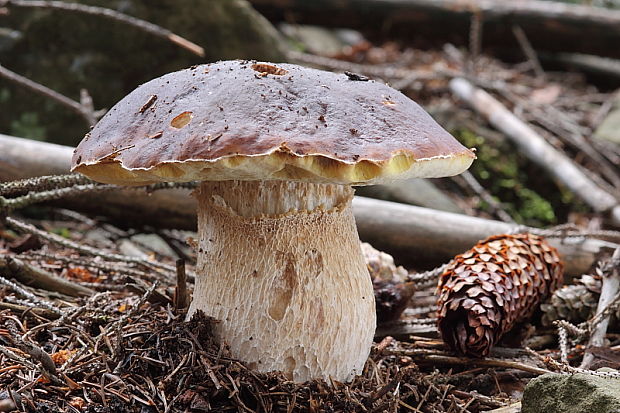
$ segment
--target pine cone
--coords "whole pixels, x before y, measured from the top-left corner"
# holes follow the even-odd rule
[[[439,296],[438,325],[444,341],[457,352],[474,357],[483,357],[487,355],[494,344],[517,323],[530,317],[539,303],[543,300],[561,284],[563,269],[557,251],[542,238],[531,234],[493,236],[477,244],[474,248],[454,258],[440,278],[437,292]]]
[[[584,275],[573,285],[567,285],[554,292],[550,299],[545,303],[541,304],[541,309],[543,313],[541,322],[545,326],[552,326],[554,321],[559,320],[565,320],[574,324],[578,324],[587,320],[595,315],[600,295],[602,284],[601,276]],[[619,328],[620,312],[620,307],[612,316],[608,327],[612,330]]]
[[[365,257],[367,266],[373,283],[377,313],[377,322],[382,323],[397,320],[400,316],[406,307],[415,290],[413,283],[405,281],[408,274],[407,270],[400,266],[396,267],[392,256],[383,252],[377,250],[368,243],[362,243],[362,251]]]

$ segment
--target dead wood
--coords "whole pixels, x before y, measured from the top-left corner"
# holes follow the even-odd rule
[[[453,93],[470,105],[489,122],[513,141],[520,151],[524,153],[528,158],[545,169],[595,210],[601,212],[610,212],[615,224],[620,224],[616,219],[617,212],[620,208],[618,201],[613,195],[602,189],[595,183],[572,161],[564,154],[558,151],[533,129],[514,115],[499,101],[483,90],[474,86],[468,81],[462,78],[456,78],[449,83]]]
[[[408,264],[435,266],[470,248],[478,241],[492,235],[514,231],[519,227],[507,223],[361,197],[356,197],[352,203],[361,239],[397,256]],[[161,228],[195,229],[196,207],[195,202],[186,189],[160,190],[151,194],[145,194],[130,190],[100,192],[59,200],[54,204],[83,211],[105,215],[128,226],[151,225]],[[52,173],[67,173],[73,148],[0,135],[0,181]],[[582,274],[592,266],[600,249],[604,247],[615,247],[614,243],[593,239],[578,238],[552,239],[552,244],[558,248],[566,264],[567,272],[572,275]],[[37,159],[36,164],[30,157]]]
[[[492,235],[512,232],[516,230],[523,231],[534,230],[497,221],[457,214],[360,197],[356,197],[353,202],[354,213],[361,239],[404,260],[414,263],[427,262],[444,262],[470,248],[478,241]],[[615,247],[614,243],[599,240],[579,238],[549,239],[552,245],[558,249],[566,266],[567,273],[573,275],[581,274],[587,271],[593,264],[599,251],[604,247]]]
[[[611,315],[607,308],[615,302],[618,298],[618,292],[620,285],[620,248],[617,248],[612,256],[609,267],[611,267],[606,275],[603,279],[601,291],[597,309],[597,313],[592,321],[596,320],[592,329],[589,341],[580,368],[584,369],[588,369],[594,360],[594,355],[590,350],[596,347],[603,347]]]
[[[97,202],[91,197],[76,196],[61,202],[83,211],[87,211],[113,217],[123,217],[122,223],[128,226],[136,226],[154,224],[162,228],[172,228],[194,230],[196,217],[194,199],[186,195],[189,191],[173,189],[154,192],[149,195],[142,194],[138,195],[132,190],[125,190],[103,193],[96,196]],[[67,174],[70,169],[73,148],[65,146],[2,135],[0,135],[0,182],[46,175]],[[136,208],[126,208],[128,201]]]
[[[40,1],[9,0],[3,3],[10,9],[11,7],[22,8],[26,8],[47,9],[93,15],[105,18],[126,24],[137,28],[150,34],[167,40],[185,49],[198,56],[203,57],[205,56],[204,48],[176,34],[169,30],[144,20],[107,8],[60,1],[52,1],[48,0]]]
[[[484,0],[473,1],[451,0],[344,0],[340,1],[322,0],[251,0],[252,4],[263,14],[273,21],[283,21],[334,27],[347,27],[360,30],[370,35],[410,40],[415,38],[433,39],[440,44],[451,42],[461,45],[468,45],[471,17],[477,14],[481,16],[485,34],[484,45],[495,47],[499,50],[510,48],[517,50],[519,46],[511,28],[516,25],[521,28],[536,50],[589,53],[612,57],[620,57],[620,48],[612,47],[620,41],[620,11],[558,2],[533,0],[518,1]]]
[[[10,70],[0,64],[0,76],[34,92],[40,94],[53,100],[68,108],[83,118],[88,126],[94,125],[103,113],[99,112],[96,114],[92,105],[86,105],[82,102],[78,102],[60,93]],[[92,99],[87,99],[87,101],[92,103]],[[84,89],[82,93],[87,93]]]
[[[0,256],[0,272],[8,275],[26,285],[37,288],[53,291],[75,297],[82,296],[91,296],[95,291],[77,284],[36,267],[26,263],[19,259],[6,256]]]
[[[396,183],[359,187],[356,192],[363,196],[415,205],[449,212],[460,213],[464,213],[464,210],[450,197],[439,189],[428,179],[409,179]]]

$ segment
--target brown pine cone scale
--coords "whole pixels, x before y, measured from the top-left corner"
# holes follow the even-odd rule
[[[537,306],[561,284],[563,275],[563,266],[556,250],[541,237],[529,234],[493,236],[479,243],[470,250],[454,258],[440,278],[437,291],[438,297],[438,326],[444,341],[456,352],[473,357],[484,357],[503,335],[520,322],[527,320],[533,313]]]

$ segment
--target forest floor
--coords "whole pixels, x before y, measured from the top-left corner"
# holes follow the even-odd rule
[[[340,411],[484,412],[518,403],[528,380],[550,371],[576,372],[586,347],[587,335],[562,333],[539,312],[528,324],[520,326],[514,339],[501,344],[486,359],[469,359],[455,355],[442,343],[435,327],[435,283],[418,287],[398,323],[382,325],[363,373],[350,383],[314,381],[297,385],[282,375],[256,373],[229,356],[226,346],[217,344],[211,334],[214,321],[199,315],[186,322],[184,309],[177,307],[181,266],[175,265],[180,258],[185,263],[190,291],[195,253],[186,245],[191,233],[153,228],[123,228],[103,217],[92,218],[66,209],[34,206],[10,214],[0,232],[0,411],[72,412],[295,411],[335,412]],[[487,91],[581,169],[598,186],[616,195],[620,186],[620,146],[591,136],[612,109],[615,93],[601,91],[579,74],[564,72],[538,73],[534,61],[510,65],[482,55],[470,60],[458,50],[428,51],[405,49],[391,43],[378,47],[366,43],[331,58],[295,52],[296,60],[334,70],[347,70],[385,80],[428,108],[440,122],[470,146],[478,146],[478,162],[469,178],[446,178],[437,185],[469,214],[516,223],[543,226],[565,224],[617,242],[618,236],[606,216],[550,175],[543,165],[522,154],[480,115],[456,99],[449,82],[458,75]],[[620,336],[617,323],[611,325],[605,346],[597,351],[595,367],[620,367]],[[595,306],[601,286],[602,270],[612,251],[605,251],[589,275],[596,285],[589,289]],[[569,320],[586,328],[590,312],[582,319]],[[566,284],[584,285],[580,278],[566,279]],[[52,285],[44,283],[50,278],[66,280]]]

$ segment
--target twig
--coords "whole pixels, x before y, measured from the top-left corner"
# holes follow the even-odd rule
[[[561,225],[547,229],[542,229],[523,226],[519,225],[513,229],[512,233],[527,232],[547,238],[574,239],[583,239],[587,238],[607,240],[612,242],[616,242],[620,241],[620,231],[610,230],[586,230],[571,226]]]
[[[62,315],[63,311],[48,301],[44,300],[29,292],[15,283],[10,281],[4,277],[0,276],[0,284],[1,284],[9,288],[19,295],[38,304],[39,306],[51,311],[57,314]]]
[[[60,175],[56,181],[51,179],[42,181],[42,186],[49,186],[49,181],[56,182],[64,187],[51,189],[46,191],[34,192],[37,188],[35,184],[29,185],[30,193],[15,198],[7,199],[0,197],[0,209],[7,213],[13,210],[26,207],[33,204],[38,203],[56,200],[84,193],[101,192],[121,189],[118,185],[100,184],[92,181],[86,178],[72,178],[79,175]],[[148,192],[165,189],[180,188],[192,189],[197,185],[191,182],[169,183],[164,183],[166,182],[144,186],[128,187],[128,189],[139,190],[144,190]],[[17,186],[7,188],[7,192],[13,192],[24,189]],[[73,181],[82,182],[90,182],[85,184],[68,184]],[[0,185],[0,195],[3,189]]]
[[[526,364],[520,362],[489,357],[482,359],[476,359],[465,357],[461,357],[453,356],[444,351],[431,349],[412,348],[414,349],[389,350],[389,349],[384,350],[384,354],[398,356],[408,356],[419,362],[428,362],[470,366],[474,365],[487,367],[495,367],[510,368],[524,371],[536,374],[544,374],[550,371]]]
[[[70,248],[85,254],[95,256],[100,256],[106,259],[110,260],[134,263],[149,267],[153,267],[171,272],[176,272],[175,268],[168,265],[146,260],[140,258],[127,256],[108,252],[88,246],[82,245],[78,243],[64,238],[58,235],[46,232],[26,223],[11,217],[7,217],[6,221],[8,225],[22,232],[30,233],[55,244]]]
[[[81,116],[86,122],[89,127],[95,124],[97,120],[96,114],[80,103],[64,95],[36,82],[18,74],[0,65],[0,76],[34,92],[49,98],[72,110],[74,112]],[[31,2],[23,2],[27,4]]]
[[[409,273],[406,279],[406,281],[414,282],[418,290],[431,285],[436,285],[439,277],[445,270],[448,264],[447,263],[431,270],[419,273]]]
[[[595,210],[600,212],[609,211],[613,209],[620,210],[616,198],[596,185],[565,155],[554,148],[530,127],[514,115],[501,103],[486,92],[473,86],[470,82],[462,78],[456,78],[449,83],[453,92],[468,103],[498,129],[502,131],[533,161],[537,163],[562,182]]]
[[[68,3],[60,1],[11,0],[0,1],[0,6],[10,7],[39,8],[43,8],[75,12],[98,16],[108,18],[135,27],[148,33],[167,40],[185,49],[198,56],[203,57],[205,56],[204,48],[162,27],[144,20],[118,12],[114,10],[102,7],[90,6],[77,3]]]
[[[568,354],[570,350],[568,343],[568,337],[567,330],[562,326],[558,326],[558,337],[560,352],[560,359],[562,363],[568,364]]]
[[[118,186],[112,185],[87,184],[85,185],[79,185],[63,188],[55,189],[48,191],[30,193],[26,195],[11,199],[7,199],[3,201],[3,205],[0,205],[7,213],[13,210],[23,208],[32,204],[56,200],[86,192],[97,192],[114,190],[118,190]]]
[[[509,214],[504,210],[499,202],[495,200],[491,194],[483,187],[469,171],[464,171],[460,176],[474,192],[476,192],[490,207],[493,211],[493,213],[503,221],[514,224],[515,222]]]
[[[515,93],[509,92],[511,91],[503,85],[495,89],[500,94],[511,101],[527,110],[535,119],[539,123],[563,141],[573,146],[587,155],[600,170],[602,175],[612,183],[611,192],[620,185],[620,178],[614,165],[607,160],[600,151],[595,148],[584,136],[592,133],[586,128],[582,127],[565,113],[551,105],[537,105],[529,99],[522,97]],[[589,175],[591,179],[596,181],[600,186],[608,184],[596,174]],[[590,172],[584,169],[584,173]]]
[[[185,268],[185,261],[182,259],[178,259],[176,262],[176,283],[174,300],[175,310],[177,311],[182,310],[188,307],[189,303],[189,299],[187,289],[187,278]]]
[[[521,27],[517,25],[513,25],[512,30],[522,50],[529,61],[531,65],[534,72],[539,80],[544,81],[546,77],[544,71],[536,53],[530,42],[527,37],[524,31]]]
[[[429,355],[419,356],[411,355],[412,359],[417,357],[420,361],[427,361],[436,363],[440,363],[469,366],[473,365],[493,367],[499,367],[520,370],[539,375],[549,373],[551,371],[537,367],[514,361],[491,358],[479,359],[473,359],[469,358],[439,355]]]
[[[546,365],[551,367],[562,373],[569,374],[581,373],[600,377],[607,378],[620,379],[620,373],[616,372],[602,372],[573,367],[568,364],[561,363],[557,361],[550,357],[546,357],[539,354],[535,351],[528,347],[525,347],[525,349],[528,353],[536,358]]]
[[[474,76],[476,72],[476,65],[481,52],[482,44],[483,12],[479,9],[475,9],[470,18],[469,45],[469,58],[467,62],[467,74],[470,76]]]
[[[588,332],[587,330],[579,327],[565,320],[556,320],[552,323],[555,325],[559,328],[563,328],[564,329],[573,336],[580,338],[585,336],[589,333]]]
[[[57,372],[55,364],[50,356],[36,344],[30,341],[26,341],[21,337],[17,328],[16,323],[13,319],[7,318],[5,325],[8,329],[9,334],[3,337],[8,340],[11,345],[30,355],[34,359],[40,362],[43,369],[51,376],[56,376]]]
[[[620,284],[620,272],[619,268],[620,264],[620,248],[617,248],[611,258],[612,268],[608,275],[604,277],[597,309],[597,315],[593,318],[599,321],[592,327],[590,338],[580,368],[584,369],[588,369],[594,360],[594,356],[590,350],[593,347],[600,347],[603,345],[609,322],[610,315],[608,310],[606,315],[602,315],[606,309],[611,306],[617,297]]]
[[[88,288],[82,286],[43,270],[32,266],[16,258],[0,255],[0,269],[9,272],[16,279],[24,284],[64,294],[75,297],[92,295],[94,291]]]
[[[0,302],[0,309],[7,309],[11,310],[15,312],[23,312],[21,313],[29,312],[42,317],[49,319],[58,319],[61,315],[57,313],[44,308],[35,307],[16,304],[11,303],[7,302]]]
[[[78,266],[111,272],[138,277],[142,279],[152,279],[153,277],[143,271],[128,267],[123,263],[100,262],[90,259],[83,259],[72,257],[66,257],[58,255],[42,253],[34,251],[29,251],[28,254],[19,255],[15,257],[25,261],[32,261],[42,259],[58,261],[63,263],[76,265]],[[124,264],[121,266],[118,264]],[[87,283],[81,283],[84,285]]]
[[[44,191],[66,187],[77,185],[82,185],[92,183],[94,182],[82,174],[67,174],[63,175],[53,175],[31,178],[3,183],[0,183],[0,196],[8,197],[27,193],[31,191]]]
[[[437,71],[417,71],[409,69],[397,68],[386,66],[382,66],[359,64],[344,61],[327,57],[294,51],[289,51],[288,56],[291,60],[327,69],[339,71],[349,71],[387,79],[409,79],[408,84],[413,80],[427,80],[450,77],[458,75],[460,73],[445,69]]]

